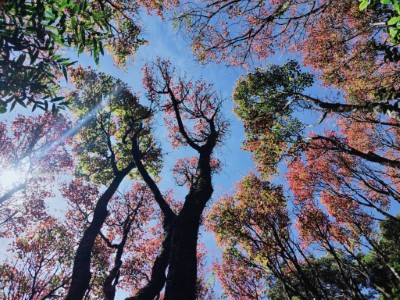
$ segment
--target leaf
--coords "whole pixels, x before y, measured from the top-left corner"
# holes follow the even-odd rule
[[[16,62],[18,62],[16,63],[22,65],[24,62],[26,58],[26,54],[21,54],[18,58]]]
[[[362,11],[366,9],[367,8],[369,4],[369,0],[365,0],[361,1],[361,2],[359,6],[359,9]]]
[[[393,0],[393,6],[397,13],[400,13],[400,7],[398,1],[399,0]]]
[[[65,78],[66,81],[68,81],[68,76],[67,71],[65,66],[63,64],[62,68],[63,74]]]
[[[389,25],[394,25],[400,22],[400,17],[393,17],[386,23]]]
[[[99,41],[99,45],[98,43],[99,47],[99,49],[101,54],[104,55],[104,51],[103,46],[101,41]]]
[[[17,102],[15,100],[11,105],[10,112],[14,109]]]
[[[60,59],[62,56],[61,54],[57,54],[53,56],[53,59],[56,60]]]
[[[52,102],[58,102],[64,99],[64,97],[56,97],[50,100]]]
[[[3,106],[0,106],[0,114],[2,114],[6,112],[7,112],[7,108]]]

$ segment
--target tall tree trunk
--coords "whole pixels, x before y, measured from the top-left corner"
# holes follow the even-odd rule
[[[196,254],[198,233],[200,222],[200,217],[201,213],[192,211],[186,214],[181,214],[177,217],[172,236],[172,248],[166,286],[165,300],[180,299],[186,299],[188,300],[195,299],[196,293],[197,269],[197,259]]]
[[[214,144],[208,149],[201,151],[197,170],[198,176],[196,184],[192,186],[181,210],[174,223],[173,229],[170,261],[166,285],[165,300],[194,300],[196,296],[197,270],[197,242],[202,213],[213,192],[211,177],[210,157]]]
[[[99,199],[95,208],[92,222],[85,231],[78,246],[74,260],[74,262],[70,288],[65,300],[82,300],[89,286],[91,275],[90,271],[91,255],[95,240],[99,233],[107,217],[107,206],[110,200],[118,188],[125,176],[133,169],[134,165],[126,168],[120,172],[114,178],[109,186]]]

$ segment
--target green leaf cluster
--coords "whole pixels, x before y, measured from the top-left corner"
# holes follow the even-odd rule
[[[73,143],[74,150],[79,159],[78,175],[90,178],[92,182],[107,184],[116,174],[115,167],[120,171],[133,162],[133,144],[137,143],[139,154],[150,173],[157,174],[161,167],[161,151],[156,144],[152,131],[152,109],[139,103],[139,99],[124,82],[103,73],[97,73],[89,69],[80,68],[71,73],[75,80],[77,89],[68,99],[71,109],[85,124],[84,128],[78,133]]]
[[[264,167],[263,172],[268,173],[273,172],[277,163],[281,160],[282,156],[289,153],[290,149],[289,145],[296,142],[301,135],[304,126],[294,115],[295,101],[297,101],[296,95],[312,85],[314,81],[313,76],[308,73],[302,72],[299,65],[296,61],[292,60],[281,66],[275,65],[271,65],[264,69],[259,69],[255,72],[243,77],[238,81],[234,91],[233,97],[236,105],[234,111],[244,123],[247,140],[245,144],[246,149],[253,152],[256,161],[260,162],[260,166]]]
[[[367,9],[367,8],[380,3],[381,4],[387,6],[389,6],[391,10],[391,16],[387,22],[387,30],[390,36],[391,42],[397,45],[400,44],[400,7],[399,0],[382,0],[378,1],[370,0],[360,0],[359,9],[362,11]]]
[[[77,49],[79,54],[87,50],[98,64],[100,55],[104,54],[104,47],[108,47],[113,54],[118,57],[120,62],[124,63],[127,56],[133,54],[145,41],[139,38],[140,27],[136,25],[134,15],[138,9],[137,5],[128,4],[124,1],[115,5],[112,0],[107,2],[86,0],[81,1],[65,0],[23,1],[11,0],[0,4],[0,46],[1,50],[0,63],[0,113],[14,108],[16,104],[27,106],[32,105],[32,109],[40,108],[46,110],[50,108],[55,110],[66,105],[62,97],[56,97],[59,88],[58,79],[63,76],[67,79],[67,70],[73,63],[59,51],[66,47],[72,47]]]

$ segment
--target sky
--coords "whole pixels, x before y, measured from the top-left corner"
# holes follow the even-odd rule
[[[250,153],[241,150],[241,145],[244,139],[244,133],[242,123],[237,119],[232,110],[232,102],[230,98],[236,81],[246,71],[240,68],[226,67],[222,64],[212,64],[202,65],[196,62],[189,45],[182,35],[172,28],[171,22],[163,21],[158,16],[149,16],[144,12],[143,17],[143,37],[149,42],[147,46],[142,46],[135,56],[135,61],[129,64],[126,70],[122,70],[115,67],[111,56],[107,55],[100,58],[100,62],[97,67],[92,58],[84,54],[77,56],[77,52],[70,50],[65,55],[85,67],[89,66],[96,70],[106,73],[123,80],[136,91],[142,91],[143,97],[141,69],[146,62],[154,61],[157,57],[170,60],[177,70],[182,73],[186,72],[190,78],[197,79],[201,78],[210,83],[214,84],[216,90],[225,101],[223,112],[230,123],[230,128],[224,144],[215,151],[215,156],[222,162],[222,171],[213,177],[214,193],[211,201],[216,200],[222,195],[232,190],[235,182],[239,181],[243,176],[253,169],[253,164]],[[172,170],[177,158],[190,155],[187,149],[181,148],[173,151],[169,143],[162,143],[162,147],[165,154],[164,159],[164,167],[161,174],[160,189],[164,192],[175,185],[172,175]],[[209,250],[210,257],[214,254],[219,256],[212,233],[202,232],[200,241],[204,243]],[[56,197],[48,201],[49,209],[56,211],[65,208],[65,204],[59,199],[60,195],[56,192]],[[162,120],[157,123],[156,137],[161,142],[165,141],[166,130]],[[0,121],[4,121],[6,118],[11,119],[18,113],[31,114],[31,112],[22,108],[16,108],[12,114],[0,115]],[[2,239],[0,243],[0,260],[11,255],[5,251],[9,240]],[[186,193],[186,187],[174,188],[175,199],[183,199]],[[123,299],[126,293],[119,293],[115,299]],[[127,182],[122,188],[128,188]]]
[[[239,181],[243,176],[253,170],[254,166],[250,153],[241,150],[241,146],[245,137],[242,123],[237,119],[232,110],[233,104],[231,97],[235,83],[240,76],[248,72],[240,67],[227,67],[222,64],[211,63],[204,65],[198,64],[193,55],[189,43],[182,34],[173,29],[171,22],[163,21],[157,16],[149,16],[142,13],[143,29],[142,37],[148,40],[148,45],[140,47],[138,52],[135,56],[135,62],[129,64],[126,70],[122,70],[115,67],[111,56],[100,57],[100,62],[97,67],[92,58],[84,54],[79,56],[73,51],[67,51],[67,56],[86,67],[89,66],[96,70],[106,73],[123,80],[136,91],[144,93],[141,87],[142,82],[141,69],[145,63],[153,61],[158,57],[169,59],[179,72],[186,73],[194,79],[202,78],[209,83],[214,84],[216,91],[226,100],[222,111],[231,124],[224,144],[215,151],[215,155],[222,163],[222,171],[213,177],[214,192],[211,203],[224,194],[232,191],[235,183]],[[175,185],[171,171],[177,159],[190,154],[187,149],[181,148],[174,151],[168,143],[162,143],[164,154],[164,167],[160,175],[161,179],[160,187],[163,192]],[[209,257],[218,256],[218,251],[212,234],[203,232],[200,242],[204,242],[209,251]],[[156,138],[161,142],[165,141],[166,130],[161,119],[157,124]],[[277,54],[266,63],[282,63],[291,57],[281,54]],[[186,188],[174,188],[175,198],[183,200],[186,193]],[[0,260],[4,257],[7,241],[0,241]],[[56,198],[51,200],[50,206],[56,209],[60,202]],[[120,293],[116,299],[122,299],[126,294]],[[284,184],[284,179],[280,178],[277,183]],[[0,115],[0,122],[4,117]],[[313,90],[309,90],[312,95]]]
[[[100,62],[97,67],[92,58],[85,54],[77,55],[76,51],[68,50],[65,56],[85,67],[89,66],[94,69],[119,78],[124,81],[137,92],[142,92],[143,97],[141,69],[146,62],[154,61],[157,57],[170,60],[177,70],[182,73],[186,72],[188,76],[197,79],[201,78],[214,85],[215,89],[225,101],[223,109],[223,113],[230,123],[229,131],[224,144],[215,150],[215,156],[222,162],[222,172],[213,176],[214,194],[208,207],[221,196],[233,191],[234,185],[246,174],[255,169],[249,152],[241,150],[242,143],[245,137],[242,123],[233,113],[233,104],[231,97],[235,83],[241,75],[246,74],[248,70],[238,67],[228,67],[223,64],[210,63],[202,65],[195,61],[189,42],[182,33],[176,31],[169,20],[162,21],[158,16],[150,16],[143,12],[142,16],[143,28],[142,37],[148,41],[148,45],[140,47],[134,58],[134,62],[129,63],[126,70],[115,68],[111,55],[106,55],[100,58]],[[172,175],[172,169],[177,159],[191,154],[188,149],[182,148],[174,151],[169,143],[162,143],[162,147],[165,154],[164,159],[164,167],[161,173],[160,190],[165,191],[175,185]],[[202,231],[200,241],[204,243],[210,252],[208,258],[212,259],[214,255],[218,256],[219,251],[216,247],[213,234]],[[65,204],[60,199],[60,194],[56,192],[56,196],[48,201],[49,209],[59,211],[65,209]],[[161,119],[157,124],[156,136],[160,142],[165,141],[166,129]],[[0,115],[0,122],[7,118],[12,118],[17,113],[31,114],[29,110],[17,107],[13,114]],[[284,63],[290,56],[278,54],[269,59],[268,63]],[[184,199],[187,191],[185,187],[175,187],[174,194],[176,199]],[[5,251],[7,244],[7,240],[0,240],[0,260],[8,255]],[[121,189],[129,188],[128,182]],[[124,296],[120,294],[118,298]]]

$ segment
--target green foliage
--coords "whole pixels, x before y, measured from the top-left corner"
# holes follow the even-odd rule
[[[236,104],[235,112],[244,123],[247,139],[245,143],[245,148],[254,153],[255,160],[263,163],[258,165],[264,167],[261,171],[265,174],[273,173],[276,165],[281,159],[284,154],[288,154],[289,149],[288,144],[296,142],[304,129],[304,125],[295,117],[293,117],[293,103],[296,99],[296,95],[313,84],[313,76],[307,73],[301,72],[299,64],[292,60],[281,66],[275,65],[271,65],[264,69],[260,69],[240,79],[236,86],[233,97]]]
[[[342,276],[341,271],[343,264],[351,270],[351,283],[361,289],[365,289],[369,286],[367,280],[358,269],[357,262],[349,256],[342,253],[338,253],[336,258],[331,255],[326,255],[318,258],[308,257],[308,262],[301,263],[301,272],[309,278],[310,283],[314,285],[319,293],[319,299],[351,299],[346,297],[344,291],[348,290],[347,284]],[[299,279],[300,277],[298,272],[289,273],[289,272],[273,284],[268,295],[270,300],[271,299],[275,300],[284,299],[286,294],[282,280],[289,282],[296,291],[296,295],[292,295],[290,299],[307,299],[308,291],[308,286],[304,285]],[[367,296],[363,299],[372,299],[372,294]]]
[[[361,12],[369,7],[374,6],[378,3],[382,4],[386,6],[390,6],[391,13],[391,17],[390,18],[387,22],[387,29],[391,39],[391,42],[395,44],[400,44],[400,5],[398,0],[360,0],[359,10],[360,8]]]
[[[144,41],[138,38],[141,29],[134,22],[134,15],[137,10],[137,5],[132,5],[125,1],[119,2],[117,6],[111,1],[106,2],[85,0],[81,1],[66,0],[24,1],[14,0],[0,3],[0,46],[1,50],[0,63],[0,112],[13,109],[17,103],[23,106],[32,105],[32,109],[40,108],[47,110],[50,106],[54,110],[65,105],[62,97],[57,97],[58,79],[63,76],[67,79],[67,68],[74,63],[64,57],[60,50],[65,47],[72,47],[77,49],[79,54],[85,51],[89,52],[97,64],[101,54],[104,54],[104,47],[107,47],[120,63],[124,64],[127,56],[133,54]]]
[[[380,299],[387,299],[400,300],[400,285],[398,277],[400,273],[400,222],[393,219],[388,219],[380,222],[380,238],[378,242],[380,253],[375,251],[371,251],[363,257],[363,261],[368,267],[370,274],[371,281],[381,288],[382,293]]]
[[[160,150],[155,144],[154,138],[151,132],[151,122],[152,110],[140,104],[136,95],[132,93],[126,83],[105,74],[79,68],[70,73],[77,89],[68,98],[72,111],[86,123],[84,129],[80,131],[74,143],[74,148],[79,157],[79,172],[81,176],[89,176],[93,182],[105,184],[115,176],[116,169],[121,170],[132,163],[133,143],[137,143],[144,162],[149,172],[157,173],[161,167],[161,155]]]

